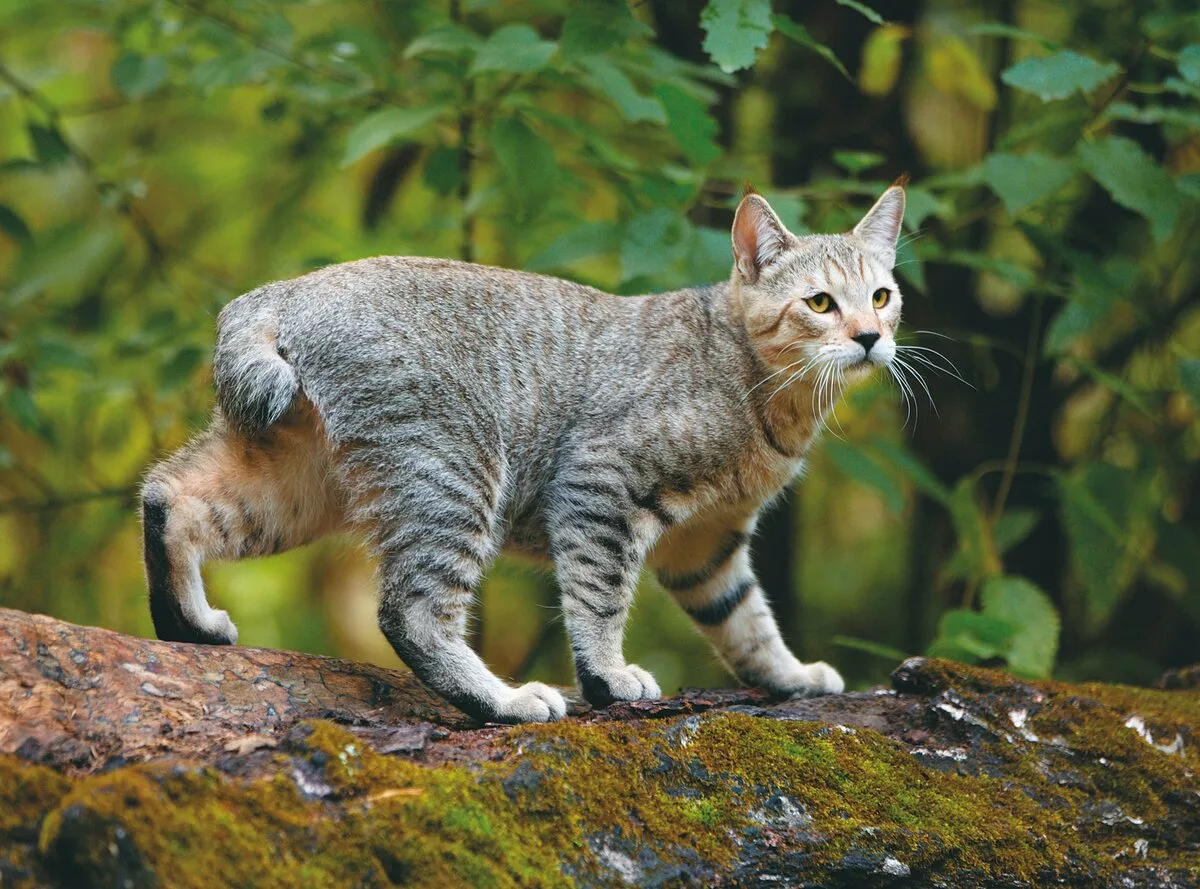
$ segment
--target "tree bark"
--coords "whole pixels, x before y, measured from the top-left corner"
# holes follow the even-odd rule
[[[891,688],[806,700],[775,701],[749,690],[687,691],[673,698],[594,710],[577,702],[564,723],[542,726],[479,726],[431,694],[408,673],[293,652],[156,642],[0,608],[0,886],[173,886],[614,885],[681,884],[881,886],[1187,885],[1200,868],[1200,766],[1195,735],[1200,709],[1194,689],[1166,690],[1019,681],[1000,672],[913,658],[898,667]]]

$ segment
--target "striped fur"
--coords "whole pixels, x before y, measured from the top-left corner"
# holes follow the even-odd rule
[[[845,382],[891,359],[901,300],[891,273],[904,192],[893,186],[852,234],[798,238],[785,230],[761,196],[746,196],[734,225],[735,268],[727,284],[641,297],[617,298],[559,279],[434,259],[382,257],[325,268],[295,280],[269,284],[230,303],[220,315],[215,363],[218,406],[211,428],[148,474],[143,493],[144,546],[152,616],[161,638],[215,644],[237,641],[230,616],[207,605],[200,574],[202,562],[280,552],[339,529],[355,529],[369,540],[380,564],[379,624],[398,653],[427,684],[468,713],[486,721],[521,722],[562,718],[566,706],[559,692],[537,683],[511,688],[494,675],[464,641],[470,605],[485,574],[501,548],[554,562],[581,691],[594,705],[659,696],[654,677],[622,657],[623,632],[640,570],[648,564],[740,678],[785,695],[841,691],[841,677],[825,664],[802,665],[786,648],[750,566],[749,543],[758,511],[792,480]],[[839,310],[817,315],[804,300],[820,291],[833,295]],[[882,286],[895,293],[887,308],[873,310],[870,294]],[[869,352],[851,338],[865,330],[883,337]]]

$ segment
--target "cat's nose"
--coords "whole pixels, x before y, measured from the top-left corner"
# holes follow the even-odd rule
[[[880,334],[876,332],[863,332],[852,337],[853,340],[863,346],[865,353],[868,356],[873,346],[880,338]]]

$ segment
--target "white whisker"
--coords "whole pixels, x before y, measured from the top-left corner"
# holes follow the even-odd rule
[[[897,354],[902,353],[911,359],[919,361],[934,370],[952,377],[973,389],[976,388],[964,378],[958,368],[948,357],[936,350],[927,347],[912,345],[897,345]],[[939,359],[949,366],[945,367],[933,359]]]
[[[935,414],[940,416],[936,404],[928,387],[922,376],[913,366],[909,364],[898,354],[893,358],[893,362],[902,373],[906,373],[912,377],[921,387],[925,393]]]

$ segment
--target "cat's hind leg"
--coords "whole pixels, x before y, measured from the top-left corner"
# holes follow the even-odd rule
[[[165,462],[152,467],[143,486],[141,501],[144,555],[151,614],[157,636],[162,640],[214,644],[234,644],[239,633],[226,611],[211,608],[206,598],[201,573],[201,565],[209,559],[237,559],[276,553],[305,544],[341,525],[340,499],[331,482],[329,453],[323,434],[308,412],[298,411],[281,424],[252,439],[234,433],[220,420]]]
[[[514,688],[501,681],[466,643],[467,621],[475,593],[499,548],[501,499],[504,488],[503,467],[483,456],[483,449],[462,446],[477,433],[459,429],[452,434],[416,425],[390,433],[387,450],[370,443],[350,459],[373,476],[384,458],[392,462],[381,482],[373,483],[356,512],[356,519],[370,527],[380,562],[379,626],[400,657],[424,683],[465,713],[484,722],[516,723],[553,721],[566,715],[566,702],[558,691],[536,681]]]

